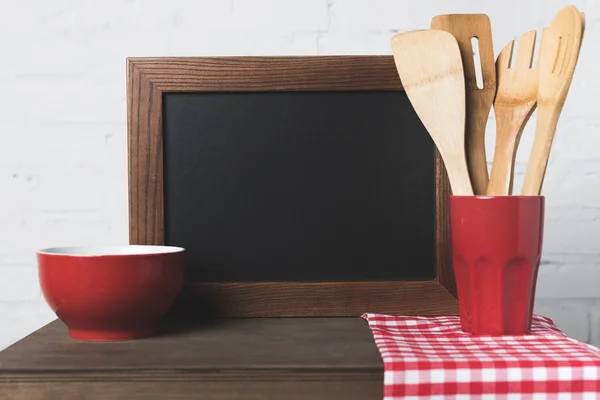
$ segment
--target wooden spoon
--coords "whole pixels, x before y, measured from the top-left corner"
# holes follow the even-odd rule
[[[495,69],[491,25],[489,17],[484,14],[450,14],[435,16],[431,22],[431,28],[450,32],[456,39],[461,53],[466,85],[466,151],[467,163],[473,188],[475,194],[486,194],[488,183],[488,173],[485,146],[485,129],[496,90],[496,73]],[[477,38],[481,64],[482,81],[482,88],[478,88],[472,42],[472,38]]]
[[[460,51],[456,40],[450,33],[439,30],[421,30],[397,34],[392,39],[392,51],[401,82],[414,109],[432,138],[440,153],[447,171],[453,195],[473,195],[472,188],[466,163],[465,148],[465,92],[464,75]]]
[[[524,180],[521,195],[540,195],[555,131],[572,79],[578,59],[584,27],[584,23],[581,13],[573,6],[566,6],[559,11],[549,27],[544,29],[538,59],[538,111],[535,138]]]
[[[519,41],[518,52],[514,68],[510,68],[513,55],[514,41],[509,42],[499,54],[496,64],[497,78],[497,91],[494,103],[494,107],[496,122],[496,143],[489,183],[487,190],[487,195],[507,195],[512,194],[514,165],[517,149],[521,135],[526,124],[536,107],[538,74],[537,68],[532,68],[536,36],[536,31],[532,30],[522,35]]]

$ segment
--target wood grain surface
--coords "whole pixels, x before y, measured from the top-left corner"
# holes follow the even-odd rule
[[[586,24],[584,16],[574,5],[566,5],[557,12],[548,28],[544,28],[539,47],[537,64],[538,74],[537,111],[536,130],[522,186],[521,195],[529,196],[541,194],[554,136],[562,110],[568,94],[577,63]]]
[[[436,279],[438,283],[457,299],[457,291],[452,260],[449,218],[449,197],[452,193],[451,192],[447,173],[442,160],[440,153],[436,150],[435,163],[436,184],[435,188],[436,204],[435,218],[436,262]],[[454,307],[459,306],[454,303]]]
[[[297,57],[129,58],[127,67],[129,195],[129,220],[130,244],[164,244],[164,208],[162,122],[162,96],[168,92],[220,91],[367,91],[372,90],[401,91],[403,88],[391,56],[322,56],[318,57]],[[348,282],[305,283],[285,282],[188,284],[180,299],[181,309],[196,309],[203,314],[206,303],[216,304],[217,315],[238,316],[357,316],[366,311],[374,311],[415,314],[424,313],[429,315],[455,313],[457,306],[449,249],[447,211],[448,195],[450,191],[445,169],[436,149],[436,172],[435,177],[436,219],[434,229],[436,233],[437,280],[428,282]]]
[[[244,400],[377,400],[383,399],[383,385],[380,379],[366,379],[345,374],[343,378],[329,375],[326,380],[319,379],[320,374],[295,374],[293,381],[287,377],[276,381],[259,379],[254,375],[248,375],[247,380],[227,382],[196,382],[187,377],[187,381],[163,382],[150,379],[142,381],[123,382],[90,380],[84,381],[25,383],[0,383],[1,399],[6,400],[140,400],[227,400],[231,399]],[[269,371],[266,376],[274,376]]]
[[[523,131],[529,119],[537,106],[537,97],[538,75],[537,67],[532,67],[535,49],[536,31],[532,30],[520,36],[518,43],[518,54],[514,54],[514,40],[509,42],[500,52],[496,61],[497,81],[497,90],[494,102],[494,108],[496,123],[496,141],[491,172],[486,195],[511,195],[513,190],[514,169],[518,146]],[[512,58],[516,60],[511,68],[511,62]]]
[[[162,91],[173,92],[220,91],[307,91],[404,90],[393,65],[393,61],[390,56],[287,56],[285,57],[189,57],[157,58],[128,58],[129,68],[137,69],[154,85]]]
[[[439,30],[421,30],[396,34],[392,39],[392,48],[396,67],[411,103],[440,152],[447,170],[452,192],[457,195],[474,195],[468,168],[465,146],[465,80],[460,50],[455,39],[450,33]]]
[[[178,304],[171,313],[198,317],[213,316],[230,316],[259,317],[267,315],[276,317],[313,316],[323,317],[345,315],[359,316],[366,312],[400,315],[449,315],[458,313],[457,302],[449,291],[436,281],[416,281],[398,282],[282,282],[202,283],[190,282],[186,283]]]
[[[491,24],[489,17],[484,14],[447,14],[434,17],[431,22],[431,28],[450,32],[455,38],[459,46],[464,70],[466,95],[465,142],[467,153],[467,161],[474,194],[479,195],[486,194],[488,183],[488,172],[485,145],[485,137],[486,127],[496,90],[496,75]],[[475,50],[472,45],[472,38],[477,38],[482,83],[482,87],[478,88],[474,55]]]
[[[54,321],[0,353],[0,399],[23,400],[56,398],[65,399],[195,399],[202,393],[202,398],[217,399],[231,398],[252,399],[306,398],[317,399],[378,399],[382,397],[383,363],[366,322],[358,318],[243,318],[193,322],[166,320],[159,336],[133,341],[91,343],[69,339],[63,322]]]

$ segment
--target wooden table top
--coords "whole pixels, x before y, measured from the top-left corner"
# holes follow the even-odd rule
[[[187,399],[198,398],[199,390],[206,394],[201,398],[220,399],[232,397],[254,399],[284,398],[289,399],[312,398],[381,399],[383,395],[383,363],[366,321],[359,318],[243,318],[204,322],[165,321],[163,328],[157,336],[133,341],[111,342],[92,342],[76,341],[70,338],[63,323],[56,320],[11,346],[0,353],[0,392],[8,393],[9,399],[42,399],[54,394],[62,399]]]

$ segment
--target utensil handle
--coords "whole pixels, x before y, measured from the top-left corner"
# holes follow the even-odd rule
[[[521,107],[508,110],[502,107],[496,107],[496,143],[490,177],[486,195],[511,195],[513,191],[514,169],[516,154],[522,133],[535,107],[526,104]],[[522,122],[516,116],[521,116],[527,113]]]
[[[472,187],[466,162],[460,163],[454,162],[449,165],[446,162],[445,164],[449,179],[452,192],[453,195],[474,195],[473,189]]]
[[[553,139],[562,107],[557,107],[549,103],[548,106],[538,107],[538,114],[535,138],[528,163],[521,194],[524,195],[540,195],[544,179]]]
[[[467,165],[473,189],[475,195],[480,195],[486,194],[489,180],[485,147],[485,130],[487,121],[491,106],[491,102],[485,105],[470,93],[467,94],[468,104],[467,109],[471,108],[466,120],[466,134],[465,136],[466,146]]]
[[[489,195],[508,195],[512,194],[513,179],[515,156],[515,151],[517,144],[513,141],[502,141],[497,144],[494,153],[493,162],[488,186],[486,194]]]

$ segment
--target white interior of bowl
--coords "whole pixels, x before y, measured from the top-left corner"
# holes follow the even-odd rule
[[[184,250],[182,247],[166,246],[144,245],[124,245],[122,246],[82,246],[60,247],[48,248],[38,251],[38,253],[43,254],[68,255],[79,256],[95,256],[118,255],[137,255],[160,254],[180,252]]]

